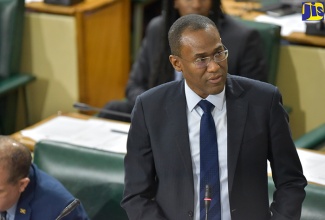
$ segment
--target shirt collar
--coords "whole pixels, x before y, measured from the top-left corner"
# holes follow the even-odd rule
[[[188,85],[186,81],[187,80],[184,80],[185,86],[185,94],[188,108],[190,112],[193,111],[193,110],[202,99],[202,98],[195,93]],[[217,110],[221,111],[223,109],[225,101],[225,87],[224,87],[221,93],[214,95],[210,95],[205,99],[207,100],[213,104]]]
[[[7,210],[7,219],[12,219],[10,218],[8,217],[15,216],[16,209],[17,207],[17,203],[15,203],[12,207]]]

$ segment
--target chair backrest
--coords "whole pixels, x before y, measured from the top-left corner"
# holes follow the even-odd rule
[[[264,51],[268,64],[268,82],[274,85],[275,85],[276,81],[276,77],[278,69],[279,56],[281,39],[281,26],[280,26],[273,24],[258,22],[253,21],[245,20],[238,18],[238,20],[249,27],[256,29],[259,33],[262,39],[263,43],[262,47],[263,47]]]
[[[25,0],[0,0],[0,134],[10,134],[16,131],[16,125],[18,93],[15,85],[22,85],[35,79],[31,77],[23,79],[15,79],[15,77],[19,75],[21,55],[23,32],[25,5]]]
[[[10,75],[18,73],[20,68],[20,63],[22,43],[23,33],[24,18],[25,6],[25,0],[0,0],[0,79],[8,77]]]
[[[124,210],[120,207],[124,186],[124,164],[123,166],[124,155],[95,149],[87,148],[60,142],[50,141],[41,141],[36,144],[34,151],[34,162],[39,168],[57,179],[77,198],[81,201],[87,212],[91,220],[105,220],[109,219],[118,220],[128,220],[127,216]]]
[[[127,215],[120,206],[120,202],[122,198],[124,183],[124,167],[123,163],[124,155],[110,152],[87,148],[60,142],[50,141],[41,141],[36,144],[34,151],[34,162],[39,168],[58,179],[72,194],[82,202],[91,220],[105,220],[109,219],[118,220],[128,220]],[[301,220],[324,220],[325,212],[324,206],[325,202],[325,186],[310,184],[306,188],[306,197],[303,204]],[[273,180],[270,176],[268,179],[269,197],[271,203],[274,190]]]
[[[297,139],[295,140],[295,144],[297,148],[316,149],[321,148],[325,146],[325,123],[324,123],[313,129],[307,133],[301,136]]]

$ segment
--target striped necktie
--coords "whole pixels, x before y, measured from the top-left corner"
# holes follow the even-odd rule
[[[218,149],[216,129],[214,121],[211,112],[215,106],[209,102],[205,100],[201,100],[198,104],[204,112],[201,118],[200,129],[200,220],[206,220],[204,219],[215,220],[221,220],[220,187],[219,168],[218,153]],[[207,190],[209,195],[211,191],[211,196],[209,196],[211,200],[210,205],[206,205],[205,201],[207,192]]]

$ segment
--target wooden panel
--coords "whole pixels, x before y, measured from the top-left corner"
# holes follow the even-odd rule
[[[39,2],[35,1],[36,2],[30,2],[26,4],[26,9],[30,11],[34,11],[38,12],[49,13],[67,15],[73,16],[78,12],[95,10],[96,9],[104,6],[108,4],[110,4],[120,0],[85,0],[84,2],[70,6],[47,4],[43,2]]]
[[[308,132],[325,122],[325,104],[324,100],[325,88],[325,65],[324,61],[325,53],[325,48],[320,48],[290,45],[292,46],[283,46],[281,47],[279,68],[277,78],[277,85],[282,93],[284,103],[292,108],[294,110],[290,114],[290,123],[294,139],[295,139],[307,132]]]
[[[77,14],[79,69],[79,89],[80,101],[95,106],[100,107],[110,100],[115,99],[122,99],[125,95],[125,88],[130,68],[130,19],[129,0],[122,0],[94,10],[83,12]]]
[[[28,14],[39,17],[38,21],[26,26],[25,48],[22,69],[40,76],[30,92],[32,101],[31,108],[32,121],[36,122],[60,110],[73,110],[72,105],[75,101],[81,101],[99,108],[112,99],[120,99],[124,97],[124,92],[130,69],[130,0],[86,0],[82,3],[71,6],[52,5],[41,2],[32,2],[25,4]],[[38,27],[45,22],[51,22],[55,26],[55,30],[52,26]],[[49,98],[49,91],[53,91],[59,98]],[[64,90],[55,84],[56,80],[65,85]],[[66,30],[67,24],[61,24],[62,20],[70,22],[69,30]],[[56,57],[61,48],[65,48],[65,52]],[[52,58],[46,62],[39,62],[48,58]],[[43,42],[48,42],[42,48]],[[69,94],[61,96],[65,92]],[[54,69],[59,70],[52,73]],[[73,77],[73,82],[69,81]],[[47,17],[52,18],[48,21]],[[50,63],[52,65],[44,65]],[[48,86],[44,82],[48,82]]]
[[[53,14],[41,13],[26,13],[25,20],[25,26],[22,53],[22,60],[21,71],[28,72],[36,76],[36,81],[30,84],[27,89],[31,123],[35,123],[49,116],[54,114],[58,111],[74,111],[72,104],[78,100],[78,67],[76,38],[75,19],[70,16],[65,16]]]

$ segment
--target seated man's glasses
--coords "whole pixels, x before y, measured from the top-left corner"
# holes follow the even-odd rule
[[[213,58],[214,62],[218,63],[224,61],[228,56],[228,50],[224,45],[220,48],[224,49],[222,51],[218,51],[217,53],[213,55]],[[203,58],[197,58],[193,63],[195,64],[196,68],[203,69],[201,68],[206,68],[210,62],[211,61],[211,57],[205,57]],[[186,61],[188,60],[186,60],[180,57],[182,59]],[[189,60],[188,62],[190,62]]]

